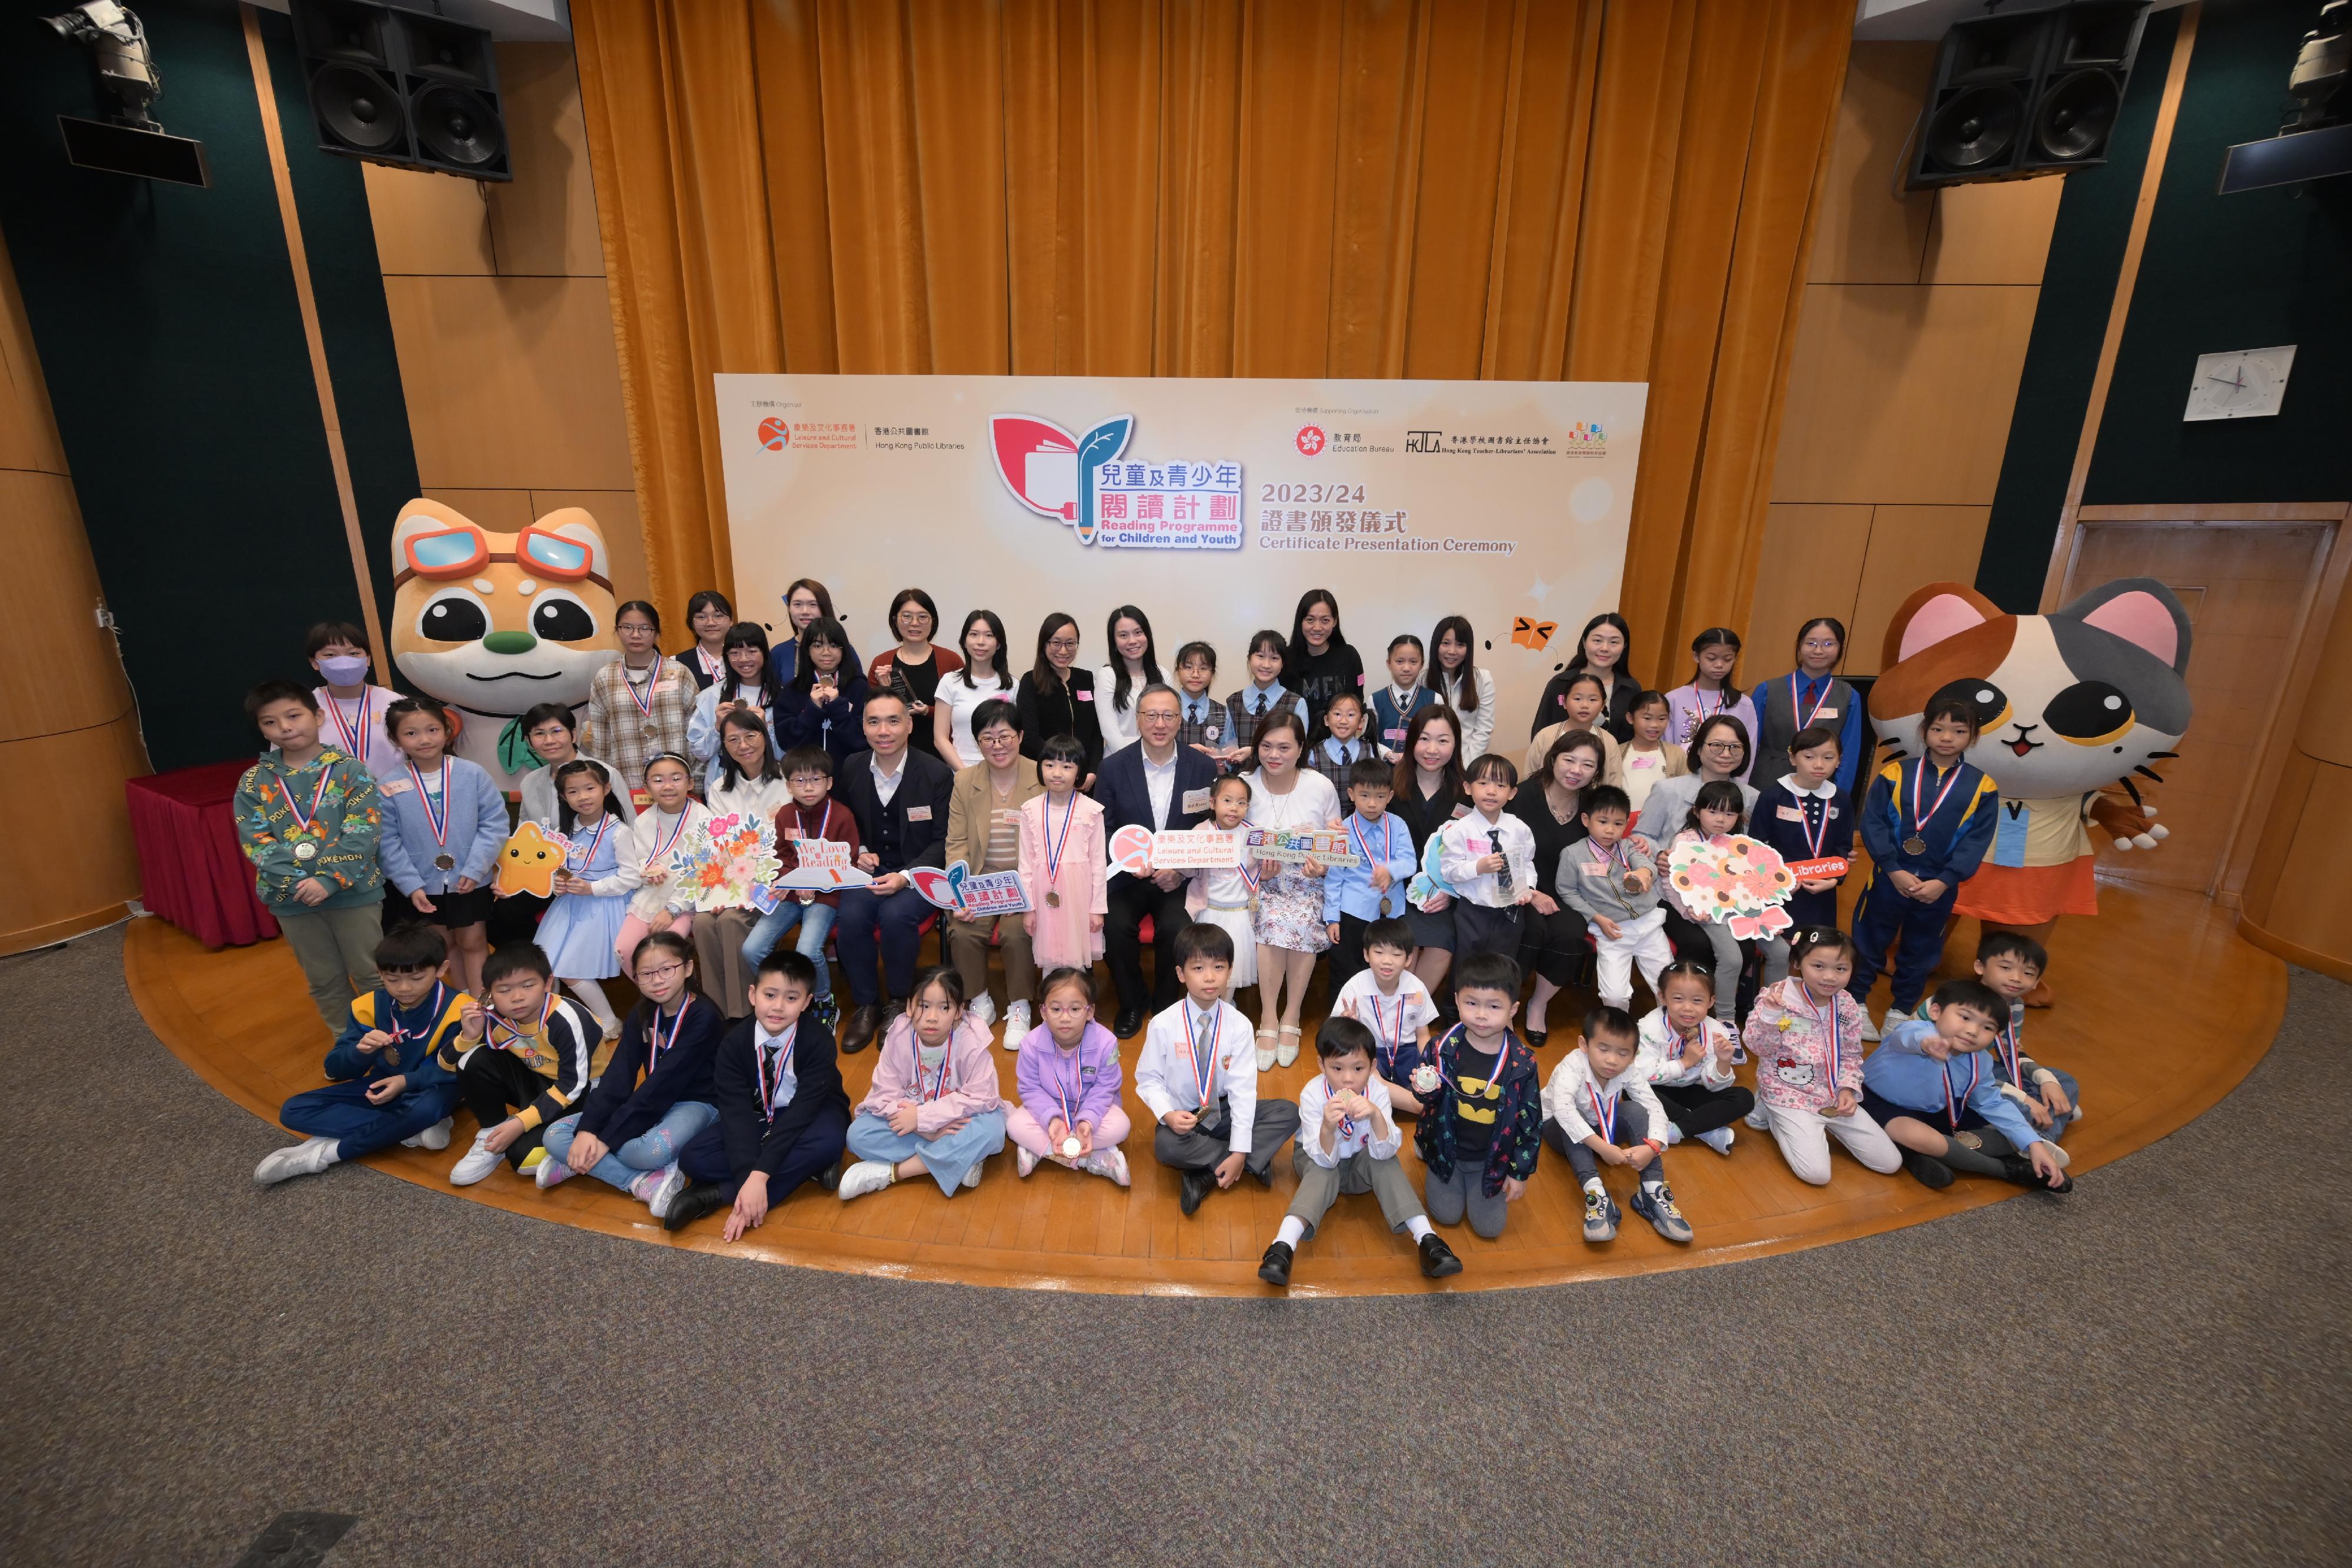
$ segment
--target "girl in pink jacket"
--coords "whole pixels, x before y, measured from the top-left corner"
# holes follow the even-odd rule
[[[1793,1173],[1811,1185],[1826,1185],[1830,1176],[1828,1140],[1833,1135],[1862,1165],[1884,1175],[1901,1168],[1901,1152],[1860,1103],[1864,1048],[1860,1033],[1868,1017],[1844,988],[1853,974],[1855,952],[1851,937],[1832,927],[1811,927],[1794,934],[1789,977],[1761,988],[1746,1027],[1745,1042],[1757,1062],[1757,1105],[1748,1117],[1749,1126],[1770,1130]]]
[[[848,1133],[848,1148],[858,1159],[841,1177],[838,1195],[845,1201],[928,1172],[947,1196],[980,1184],[982,1162],[1003,1148],[1006,1122],[988,1030],[965,1014],[961,978],[952,967],[940,965],[919,976],[908,1009],[891,1022],[877,1061],[869,1092],[857,1107]]]

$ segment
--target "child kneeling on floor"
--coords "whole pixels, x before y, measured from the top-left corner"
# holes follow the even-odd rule
[[[1487,951],[1465,957],[1454,973],[1454,996],[1460,1020],[1438,1042],[1429,1060],[1414,1073],[1412,1086],[1424,1106],[1415,1132],[1416,1149],[1427,1168],[1425,1197],[1432,1218],[1444,1226],[1468,1221],[1475,1233],[1490,1240],[1500,1236],[1507,1220],[1507,1205],[1522,1197],[1540,1155],[1540,1092],[1535,1055],[1509,1029],[1517,1003],[1521,972],[1513,957]]]
[[[1636,1069],[1642,1055],[1635,1021],[1622,1009],[1603,1004],[1588,1012],[1579,1043],[1563,1059],[1542,1091],[1544,1143],[1569,1160],[1582,1187],[1584,1203],[1583,1238],[1591,1244],[1613,1239],[1622,1213],[1608,1194],[1600,1172],[1602,1164],[1630,1167],[1638,1178],[1631,1207],[1669,1241],[1689,1242],[1694,1233],[1675,1205],[1663,1174],[1667,1119],[1643,1071]]]
[[[330,1085],[293,1096],[282,1106],[279,1120],[290,1131],[310,1134],[299,1145],[276,1151],[263,1159],[253,1173],[257,1185],[271,1185],[292,1176],[314,1174],[395,1144],[437,1150],[446,1147],[457,1091],[453,1074],[436,1059],[438,1049],[457,1032],[470,998],[440,977],[447,948],[438,929],[419,925],[396,930],[377,942],[373,954],[379,984],[350,1003],[347,1021],[322,1065]]]
[[[938,966],[919,976],[908,1009],[892,1021],[875,1065],[871,1087],[847,1130],[847,1146],[859,1159],[843,1174],[837,1194],[845,1202],[929,1172],[947,1197],[981,1183],[982,1162],[1004,1146],[1005,1120],[989,1030],[966,1015],[961,976],[950,966]]]
[[[588,1088],[593,1051],[601,1039],[601,1030],[581,1004],[554,995],[550,963],[535,943],[511,943],[489,954],[482,967],[488,1006],[474,1000],[464,1009],[459,1034],[442,1047],[436,1059],[456,1071],[458,1097],[480,1127],[468,1151],[450,1170],[451,1184],[467,1186],[487,1178],[503,1157],[519,1174],[534,1169],[544,1157],[543,1136],[546,1124],[573,1110]]]
[[[1181,1171],[1180,1208],[1190,1217],[1209,1191],[1234,1186],[1244,1169],[1270,1188],[1274,1154],[1299,1128],[1298,1108],[1287,1100],[1260,1098],[1258,1060],[1249,1021],[1224,998],[1234,954],[1234,938],[1223,926],[1198,920],[1175,933],[1172,945],[1184,998],[1151,1019],[1135,1071],[1138,1094],[1157,1118],[1153,1146],[1158,1163]]]
[[[1374,1040],[1370,1030],[1350,1018],[1332,1016],[1318,1027],[1316,1046],[1321,1070],[1303,1089],[1299,1103],[1301,1128],[1291,1157],[1298,1189],[1260,1264],[1259,1278],[1271,1285],[1287,1287],[1297,1248],[1312,1236],[1338,1195],[1375,1194],[1391,1230],[1406,1230],[1415,1240],[1423,1274],[1434,1280],[1461,1272],[1462,1262],[1433,1230],[1424,1210],[1397,1160],[1402,1142],[1385,1086],[1373,1069]]]
[[[1734,1071],[1739,1037],[1730,1026],[1712,1016],[1717,977],[1706,964],[1685,959],[1669,965],[1660,977],[1661,1005],[1640,1020],[1644,1076],[1667,1115],[1666,1144],[1692,1137],[1727,1157],[1735,1135],[1730,1124],[1754,1109],[1755,1095],[1737,1083]]]
[[[1095,1019],[1096,987],[1091,970],[1064,966],[1047,973],[1039,994],[1044,1020],[1017,1040],[1016,1082],[1020,1102],[1007,1107],[1006,1135],[1016,1146],[1016,1170],[1022,1178],[1031,1175],[1041,1159],[1129,1186],[1130,1175],[1121,1145],[1132,1126],[1120,1103],[1121,1070],[1117,1039]]]
[[[730,1243],[764,1223],[772,1205],[809,1180],[837,1187],[836,1165],[844,1151],[850,1116],[831,1028],[814,1007],[818,970],[810,957],[793,949],[772,948],[758,958],[750,992],[751,1016],[734,1024],[719,1043],[713,1071],[718,1119],[681,1150],[678,1164],[692,1184],[669,1205],[664,1228],[675,1231],[723,1207],[732,1206],[721,1238]]]
[[[632,955],[633,977],[644,1000],[624,1021],[617,1047],[578,1111],[553,1123],[543,1135],[549,1157],[536,1168],[536,1184],[544,1191],[576,1175],[592,1175],[646,1203],[654,1218],[663,1219],[688,1180],[679,1166],[680,1151],[717,1118],[713,1065],[719,1040],[730,1027],[719,1006],[700,993],[695,984],[695,946],[687,936],[667,930],[645,936]]]
[[[2063,1193],[2073,1190],[2064,1153],[2037,1133],[2021,1109],[2004,1094],[1986,1055],[2007,1021],[2008,1003],[1980,981],[1954,979],[1942,983],[1924,1006],[1925,1017],[1896,1023],[1864,1065],[1863,1106],[1903,1152],[1903,1166],[1931,1189],[1949,1186],[1956,1169]]]

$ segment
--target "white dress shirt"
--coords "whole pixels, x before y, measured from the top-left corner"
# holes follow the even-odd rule
[[[772,1095],[766,1108],[771,1118],[792,1103],[797,1092],[797,1072],[788,1058],[780,1074],[776,1071],[775,1055],[789,1049],[796,1037],[797,1022],[780,1034],[772,1034],[754,1018],[755,1064],[763,1092],[767,1092],[772,1075],[775,1078]]]
[[[1559,1125],[1571,1143],[1580,1143],[1598,1130],[1588,1118],[1594,1109],[1591,1096],[1596,1091],[1602,1104],[1612,1109],[1621,1095],[1633,1099],[1648,1116],[1647,1138],[1663,1145],[1666,1140],[1667,1118],[1646,1077],[1640,1053],[1627,1070],[1611,1080],[1599,1080],[1583,1048],[1571,1049],[1540,1092],[1544,1113]]]
[[[906,751],[898,752],[898,766],[895,770],[886,771],[880,764],[879,754],[869,751],[869,768],[875,782],[878,802],[886,808],[890,804],[905,774],[906,765]]]
[[[1680,1087],[1694,1084],[1718,1090],[1732,1085],[1737,1076],[1730,1067],[1718,1067],[1716,1050],[1727,1040],[1738,1043],[1733,1030],[1711,1016],[1703,1017],[1697,1029],[1706,1051],[1697,1065],[1683,1064],[1684,1042],[1675,1035],[1662,1006],[1641,1019],[1637,1030],[1642,1053],[1635,1066],[1649,1083]]]
[[[1163,764],[1154,764],[1147,748],[1137,744],[1150,799],[1154,831],[1163,831],[1168,828],[1174,801],[1179,748],[1171,745],[1167,761]]]
[[[1490,908],[1507,908],[1516,903],[1519,893],[1538,887],[1534,862],[1535,845],[1532,830],[1517,817],[1507,811],[1492,821],[1475,809],[1439,829],[1439,873],[1462,900]],[[1475,862],[1495,852],[1505,855],[1512,877],[1512,893],[1505,895],[1496,873],[1475,871]]]
[[[1204,1012],[1188,996],[1151,1019],[1135,1070],[1136,1092],[1159,1119],[1176,1110],[1198,1113],[1223,1099],[1229,1116],[1228,1151],[1246,1155],[1252,1151],[1258,1075],[1254,1033],[1245,1017],[1223,1000]],[[1188,1044],[1188,1020],[1192,1043],[1204,1044],[1213,1040],[1207,1092],[1204,1097]]]
[[[1331,1131],[1332,1147],[1328,1154],[1323,1145],[1323,1117],[1331,1093],[1327,1077],[1318,1071],[1308,1082],[1299,1095],[1300,1117],[1299,1145],[1313,1163],[1330,1169],[1359,1152],[1368,1153],[1374,1160],[1396,1158],[1402,1140],[1386,1086],[1376,1072],[1368,1082],[1363,1093],[1380,1112],[1377,1121],[1387,1127],[1386,1136],[1376,1135],[1373,1120],[1360,1118]]]

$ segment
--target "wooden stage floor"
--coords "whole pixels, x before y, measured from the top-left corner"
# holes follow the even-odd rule
[[[1189,1295],[1270,1294],[1254,1272],[1294,1189],[1286,1151],[1270,1192],[1247,1177],[1186,1220],[1178,1210],[1176,1176],[1151,1161],[1146,1113],[1130,1088],[1139,1040],[1127,1042],[1132,1188],[1044,1164],[1026,1182],[1015,1177],[1011,1149],[989,1162],[982,1186],[945,1200],[931,1182],[907,1183],[848,1204],[810,1185],[774,1207],[765,1226],[729,1247],[715,1217],[673,1237],[625,1196],[583,1177],[547,1194],[503,1169],[472,1188],[450,1188],[446,1174],[473,1135],[462,1112],[448,1151],[391,1150],[368,1163],[447,1196],[650,1243],[838,1270],[1019,1288]],[[2078,1075],[2087,1113],[2067,1141],[2077,1176],[2168,1134],[2221,1100],[2268,1049],[2284,1010],[2286,967],[2234,935],[2232,915],[2191,894],[2105,885],[2101,917],[2061,922],[2051,971],[2060,1005],[2030,1015],[2027,1042],[2035,1054]],[[1768,1135],[1741,1128],[1728,1158],[1686,1142],[1668,1156],[1668,1176],[1697,1239],[1676,1248],[1629,1213],[1619,1239],[1600,1248],[1580,1239],[1581,1205],[1567,1163],[1548,1153],[1502,1239],[1488,1243],[1460,1226],[1444,1234],[1467,1264],[1465,1273],[1435,1285],[1420,1278],[1407,1238],[1387,1232],[1371,1197],[1342,1199],[1298,1260],[1290,1294],[1333,1295],[1495,1289],[1722,1263],[1870,1235],[2000,1200],[2096,1203],[2095,1192],[2057,1199],[1967,1176],[1938,1195],[1904,1176],[1876,1176],[1838,1152],[1827,1187],[1808,1187],[1789,1173]],[[159,919],[134,920],[126,937],[126,981],[147,1022],[172,1051],[217,1090],[266,1121],[288,1095],[316,1085],[327,1040],[283,942],[212,952]],[[1538,1055],[1547,1075],[1571,1045],[1584,998],[1557,998],[1550,1040]],[[1269,1092],[1293,1097],[1314,1068],[1311,1042],[1293,1067],[1265,1075]],[[843,1058],[853,1103],[868,1083],[875,1052]],[[1977,931],[1966,921],[1954,933],[1946,968],[1964,970]],[[1622,1201],[1630,1177],[1612,1170],[1610,1186]],[[1417,1186],[1422,1176],[1408,1138],[1404,1157]],[[257,1135],[256,1160],[277,1142]],[[1013,1058],[998,1055],[1009,1088]]]

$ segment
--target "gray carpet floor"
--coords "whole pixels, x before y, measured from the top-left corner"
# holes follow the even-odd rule
[[[329,1566],[433,1563],[2341,1563],[2347,1560],[2347,1123],[2352,990],[2299,972],[2277,1045],[2236,1093],[2178,1135],[2084,1178],[2070,1199],[2021,1198],[1874,1239],[1747,1263],[1627,1281],[1454,1297],[1297,1302],[1070,1297],[846,1277],[661,1249],[509,1215],[354,1167],[257,1192],[248,1172],[284,1136],[215,1094],[153,1040],[124,992],[119,932],[0,963],[0,1093],[20,1132],[0,1142],[0,1315],[10,1341],[0,1382],[0,1563],[236,1564],[275,1515],[307,1509],[357,1516]]]

